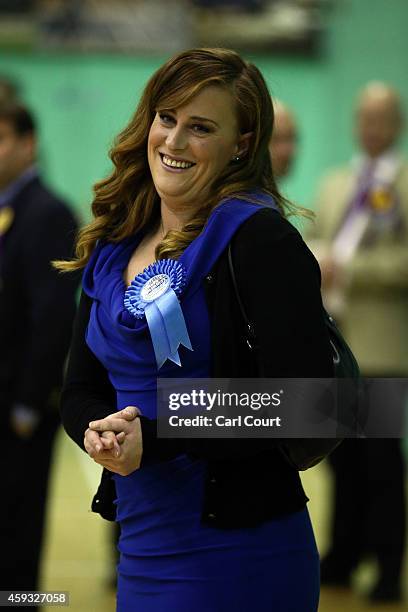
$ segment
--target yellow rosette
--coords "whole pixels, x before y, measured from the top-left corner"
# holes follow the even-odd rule
[[[0,236],[4,235],[12,225],[14,218],[14,212],[12,208],[10,207],[5,207],[1,209],[0,210]]]
[[[394,199],[391,192],[387,190],[379,188],[372,191],[369,199],[371,208],[376,212],[381,213],[385,213],[390,211],[394,204]]]

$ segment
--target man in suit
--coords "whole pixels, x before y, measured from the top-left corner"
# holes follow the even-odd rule
[[[309,237],[309,245],[319,260],[322,272],[323,294],[326,307],[334,315],[357,358],[362,372],[367,377],[405,378],[408,374],[408,164],[397,149],[403,125],[403,111],[398,93],[387,84],[375,82],[367,85],[358,96],[355,114],[355,132],[360,151],[347,166],[331,171],[321,182],[316,203],[316,221]],[[403,560],[405,532],[404,463],[400,439],[347,440],[330,456],[335,478],[335,497],[331,547],[321,566],[322,583],[348,586],[353,570],[366,552],[373,553],[378,562],[379,578],[370,595],[374,601],[395,601],[401,598],[400,580]],[[384,411],[392,411],[393,405],[384,405]]]
[[[68,348],[75,309],[76,277],[58,274],[52,267],[51,260],[72,256],[76,223],[68,207],[43,185],[35,164],[37,143],[35,121],[28,110],[13,101],[0,106],[0,433],[3,462],[0,513],[0,539],[3,545],[0,560],[0,590],[34,590],[38,588],[38,573],[42,539],[49,468],[53,442],[58,425],[57,401],[65,356]]]

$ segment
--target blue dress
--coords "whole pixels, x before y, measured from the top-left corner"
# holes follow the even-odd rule
[[[319,584],[319,559],[307,509],[249,528],[221,530],[200,523],[206,466],[204,461],[182,455],[168,462],[153,462],[125,477],[115,475],[117,494],[117,519],[120,525],[117,608],[119,612],[268,612],[315,612],[318,606]],[[188,246],[179,259],[187,271],[187,281],[180,300],[193,350],[180,347],[181,368],[168,360],[158,372],[150,335],[145,319],[136,319],[124,307],[124,270],[142,236],[136,235],[117,244],[100,244],[95,250],[84,273],[83,290],[94,299],[85,341],[106,368],[117,395],[117,410],[130,405],[137,405],[146,417],[156,418],[156,377],[210,377],[210,324],[202,282],[240,225],[260,208],[256,205],[238,200],[227,200],[212,213],[202,233]]]

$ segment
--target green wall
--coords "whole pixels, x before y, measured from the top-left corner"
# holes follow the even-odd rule
[[[333,0],[331,9],[326,12],[327,32],[319,59],[302,59],[265,56],[252,58],[265,74],[272,93],[292,106],[298,118],[301,136],[298,162],[291,177],[283,186],[286,195],[301,204],[310,205],[318,177],[330,166],[347,160],[353,149],[351,118],[354,94],[367,80],[380,79],[395,84],[408,104],[408,38],[406,34],[408,19],[408,0]],[[92,184],[107,173],[109,166],[107,151],[113,138],[129,117],[150,74],[165,58],[145,58],[122,56],[1,53],[0,73],[12,75],[21,82],[23,95],[38,116],[41,132],[41,164],[48,181],[86,215],[90,201]],[[408,151],[408,143],[405,137],[402,148]]]

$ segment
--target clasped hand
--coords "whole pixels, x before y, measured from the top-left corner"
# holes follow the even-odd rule
[[[91,422],[84,435],[84,446],[88,454],[96,462],[110,471],[125,477],[140,467],[143,450],[141,424],[138,417],[141,413],[139,409],[133,406],[129,406],[120,411],[113,413],[102,419]]]

